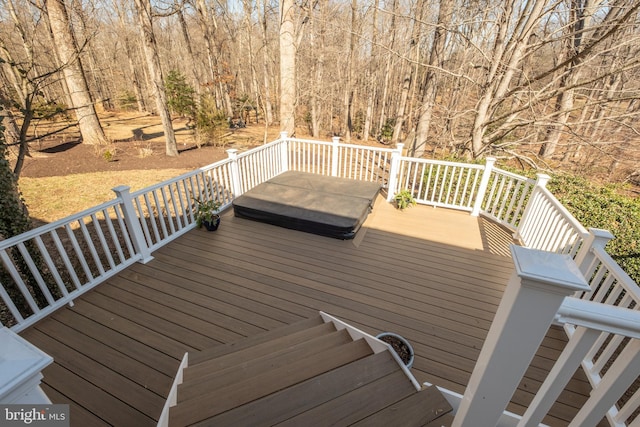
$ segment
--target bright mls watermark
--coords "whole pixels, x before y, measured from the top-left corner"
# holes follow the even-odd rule
[[[70,413],[68,404],[11,404],[9,405],[0,405],[0,427],[26,426],[49,427],[70,427]]]

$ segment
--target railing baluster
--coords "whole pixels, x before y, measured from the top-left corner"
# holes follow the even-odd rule
[[[69,293],[58,271],[58,270],[49,253],[49,251],[44,244],[40,235],[35,238],[36,243],[46,265],[54,279],[55,282],[58,288],[64,297],[68,297]]]
[[[92,213],[91,218],[95,230],[99,240],[102,247],[102,251],[107,259],[107,263],[109,264],[109,268],[111,269],[115,268],[115,263],[112,256],[103,232],[98,219],[96,215]]]
[[[107,210],[105,210],[104,213],[105,223],[109,231],[110,236],[115,249],[118,255],[120,264],[125,262],[126,259],[120,243],[117,237],[117,234],[114,227],[113,222]]]
[[[57,230],[51,230],[50,234],[67,270],[67,271],[70,276],[73,283],[77,290],[81,289],[81,284],[78,276],[77,275],[65,248],[62,243],[56,231]]]
[[[560,356],[554,364],[546,379],[543,383],[525,412],[517,427],[538,426],[579,367],[587,352],[593,345],[595,341],[600,334],[600,331],[583,327],[579,327],[568,343]]]
[[[24,322],[24,318],[14,303],[12,299],[5,289],[5,284],[0,283],[0,297],[4,302],[9,311],[14,318],[18,325],[23,322]],[[1,321],[0,325],[2,325]]]
[[[611,366],[598,385],[592,392],[589,398],[576,415],[569,425],[569,427],[582,427],[595,426],[610,409],[615,409],[615,404],[618,399],[629,387],[635,380],[640,369],[640,340],[633,338]]]
[[[163,188],[150,192],[153,198],[154,204],[159,213],[163,209],[167,212],[167,202],[165,194]],[[158,219],[160,223],[160,229],[162,230],[162,234],[163,238],[167,238],[170,234],[167,229],[167,221],[171,229],[171,235],[174,231],[173,224],[169,216],[162,215],[158,215]],[[162,199],[162,205],[158,197],[158,193],[159,191]]]
[[[24,244],[25,243],[19,243],[17,247],[23,259],[26,263],[28,267],[30,273],[35,280],[38,287],[41,291],[45,297],[45,298],[50,305],[54,303],[54,299],[44,280],[41,275],[39,270],[30,254]]]
[[[36,314],[40,310],[36,302],[31,294],[27,288],[22,278],[5,250],[0,250],[0,257],[7,271],[20,291],[23,297],[34,314]]]
[[[76,256],[80,262],[82,268],[88,281],[92,281],[94,278],[93,273],[92,273],[81,248],[80,247],[74,232],[67,223],[64,228],[69,239],[72,245],[75,252]],[[78,223],[80,226],[81,222],[79,219]]]

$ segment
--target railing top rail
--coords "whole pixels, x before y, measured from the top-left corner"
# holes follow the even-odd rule
[[[164,181],[148,186],[144,188],[131,193],[131,196],[135,198],[142,195],[156,190],[166,186],[172,183],[178,182],[196,174],[200,171],[198,170],[194,170]]]
[[[393,148],[387,148],[371,146],[361,145],[355,144],[351,144],[339,142],[337,145],[344,148],[352,148],[361,150],[392,153],[396,150]],[[287,138],[288,141],[300,142],[304,143],[320,145],[325,145],[330,146],[334,143],[325,141],[313,140],[297,138]]]
[[[587,237],[589,234],[588,230],[570,213],[562,204],[546,187],[542,187],[538,186],[537,189],[545,195],[548,202],[552,204],[556,209],[562,213],[564,217],[570,220],[574,228],[579,231],[579,233],[583,235],[583,237]]]
[[[283,142],[282,138],[277,140],[273,141],[263,145],[258,146],[246,151],[237,154],[237,158],[239,159],[250,156],[258,152],[269,148]],[[219,162],[214,164],[211,166],[218,165]]]
[[[493,167],[493,172],[501,174],[509,177],[515,179],[527,181],[533,184],[536,180],[535,179],[526,177],[515,173],[498,168]]]
[[[614,276],[627,292],[632,295],[634,300],[640,302],[640,289],[636,283],[606,251],[604,247],[594,246],[591,249],[599,261],[605,265],[609,274]]]
[[[555,317],[555,321],[562,324],[566,323],[598,330],[605,332],[622,335],[633,338],[640,338],[640,311],[576,298],[572,297],[567,297],[563,302]]]
[[[470,169],[476,169],[481,170],[485,168],[485,165],[475,164],[469,164],[451,161],[446,161],[440,160],[417,158],[404,156],[399,159],[402,161],[408,161],[413,163],[424,164],[433,164],[447,166],[464,167]]]
[[[194,171],[189,172],[183,175],[188,175],[191,173],[205,172],[209,170],[223,165],[231,161],[231,159],[230,158],[226,158],[218,161],[198,168]]]
[[[66,217],[30,230],[7,239],[0,241],[0,250],[2,250],[17,244],[31,239],[64,225],[73,223],[91,215],[119,204],[121,202],[117,199],[115,199],[92,207]]]
[[[299,142],[312,144],[323,145],[331,145],[334,143],[331,141],[327,141],[315,140],[300,138],[287,138],[287,141]]]
[[[199,173],[222,165],[229,162],[231,160],[227,158],[205,166],[196,169],[167,180],[148,186],[144,188],[131,193],[132,197],[137,197],[150,192],[161,188],[169,184],[173,183],[178,182],[185,179],[195,175]]]

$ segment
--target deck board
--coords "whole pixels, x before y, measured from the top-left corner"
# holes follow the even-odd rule
[[[72,425],[83,425],[73,419],[73,412],[79,412],[78,420],[94,417],[112,425],[153,425],[161,411],[170,383],[184,353],[210,348],[315,316],[320,309],[371,334],[390,330],[408,338],[417,353],[412,371],[418,379],[463,393],[513,267],[508,248],[511,238],[505,230],[483,218],[475,218],[463,212],[419,206],[399,212],[378,199],[374,211],[354,240],[342,241],[233,217],[229,212],[224,212],[220,228],[214,233],[195,229],[153,253],[154,259],[146,264],[136,264],[81,297],[72,308],[66,306],[21,334],[57,360],[44,371],[45,390],[51,390],[53,402],[72,403]],[[552,328],[508,409],[521,413],[563,345],[563,330]],[[553,410],[557,418],[547,417],[544,422],[553,426],[567,425],[563,420],[586,400],[589,390],[583,375],[576,377]],[[149,375],[150,389],[139,384]]]

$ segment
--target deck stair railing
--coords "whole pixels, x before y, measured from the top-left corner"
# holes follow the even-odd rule
[[[136,262],[149,262],[154,250],[195,227],[193,209],[196,199],[216,199],[225,208],[239,195],[282,172],[292,170],[377,182],[386,190],[389,200],[401,189],[410,189],[419,203],[468,211],[473,215],[484,215],[511,229],[526,247],[566,255],[575,261],[592,289],[577,296],[592,303],[606,304],[624,312],[638,310],[639,297],[637,286],[605,252],[604,246],[611,236],[596,230],[586,230],[555,198],[544,186],[548,177],[541,175],[533,180],[494,167],[494,159],[488,159],[485,165],[467,164],[403,157],[401,143],[395,149],[343,144],[336,138],[329,142],[289,138],[284,134],[277,140],[243,153],[228,149],[228,158],[150,187],[130,193],[128,187],[116,187],[114,200],[0,242],[0,312],[3,324],[18,332],[102,282]],[[600,355],[618,353],[631,335],[618,334],[611,338],[610,332],[603,332],[586,356],[583,365],[595,387],[601,381],[605,363]],[[626,407],[640,407],[640,396],[635,392]],[[568,334],[572,335],[576,328],[567,325]],[[618,411],[624,415],[630,410]]]
[[[521,247],[512,247],[512,253],[516,269],[506,289],[464,396],[459,400],[456,418],[452,425],[458,427],[485,425],[516,426],[538,426],[580,365],[591,376],[595,373],[592,365],[599,365],[597,380],[591,377],[592,393],[569,423],[569,427],[583,427],[596,426],[605,416],[611,426],[637,425],[640,421],[637,417],[639,393],[633,386],[640,371],[640,312],[634,309],[574,297],[590,293],[590,286],[570,254],[559,254]],[[568,342],[522,417],[514,416],[505,420],[504,411],[552,322],[564,325],[572,331]]]

